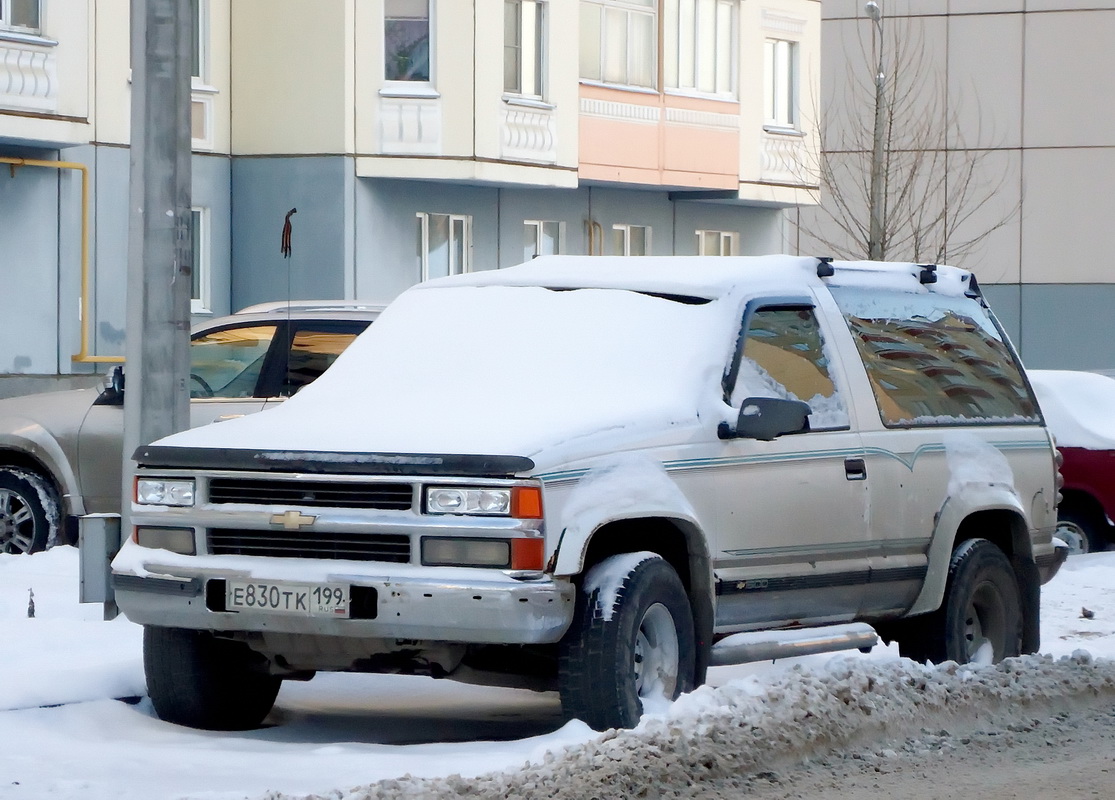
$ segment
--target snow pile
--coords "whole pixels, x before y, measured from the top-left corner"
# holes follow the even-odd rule
[[[1061,370],[1028,370],[1027,374],[1038,400],[1047,424],[1060,446],[1102,450],[1115,448],[1115,380],[1107,376],[1085,372]]]
[[[614,731],[518,770],[465,779],[458,775],[433,780],[404,777],[344,791],[308,796],[303,800],[387,800],[391,798],[503,798],[676,797],[696,782],[715,781],[744,788],[751,775],[870,739],[903,737],[926,726],[986,724],[997,717],[1048,711],[1101,695],[1115,700],[1115,662],[1079,652],[1057,659],[1047,655],[1010,659],[990,668],[950,663],[935,668],[900,659],[889,662],[870,662],[848,657],[833,658],[823,670],[796,667],[771,679],[736,681],[720,688],[702,687],[675,703],[666,715],[649,715],[634,731]],[[265,800],[290,800],[291,795],[268,793]]]

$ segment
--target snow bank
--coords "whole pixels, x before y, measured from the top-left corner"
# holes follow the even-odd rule
[[[1033,656],[1007,660],[994,667],[959,666],[952,662],[936,668],[898,659],[893,662],[868,662],[850,657],[835,657],[822,669],[795,668],[773,678],[737,681],[721,688],[702,687],[675,703],[665,715],[648,715],[634,731],[614,731],[512,772],[495,773],[469,779],[457,775],[424,781],[407,776],[362,787],[306,796],[302,800],[365,800],[459,798],[543,797],[547,798],[646,797],[648,787],[656,787],[657,796],[672,796],[702,781],[745,782],[749,775],[870,739],[903,737],[924,727],[987,724],[1002,716],[1046,711],[1079,698],[1100,695],[1115,700],[1115,663],[1079,653],[1067,657]],[[264,800],[290,800],[291,794],[268,793]]]

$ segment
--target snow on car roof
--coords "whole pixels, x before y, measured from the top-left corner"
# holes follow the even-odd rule
[[[504,269],[482,271],[433,280],[417,288],[437,288],[443,286],[537,286],[553,288],[613,288],[652,293],[713,298],[722,296],[742,285],[800,291],[803,286],[820,286],[827,281],[833,285],[850,286],[873,286],[905,291],[929,290],[951,294],[962,294],[969,289],[971,272],[950,266],[935,266],[936,282],[925,286],[918,279],[926,266],[907,262],[833,261],[835,275],[829,279],[817,278],[818,258],[781,255],[720,257],[668,256],[648,256],[644,257],[555,255],[539,257],[520,265]]]
[[[1026,370],[1048,425],[1060,446],[1099,450],[1115,449],[1115,379],[1097,373],[1063,370]]]

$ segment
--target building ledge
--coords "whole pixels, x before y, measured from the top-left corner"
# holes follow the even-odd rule
[[[554,165],[539,165],[478,158],[443,156],[357,156],[356,161],[356,173],[357,177],[436,181],[452,183],[486,183],[496,185],[524,185],[553,188],[576,188],[578,184],[577,167]]]

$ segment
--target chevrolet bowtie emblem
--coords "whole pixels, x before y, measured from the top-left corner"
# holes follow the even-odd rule
[[[310,515],[303,515],[294,509],[281,514],[276,514],[270,517],[270,523],[274,525],[280,525],[287,530],[296,530],[313,525],[317,517]]]

